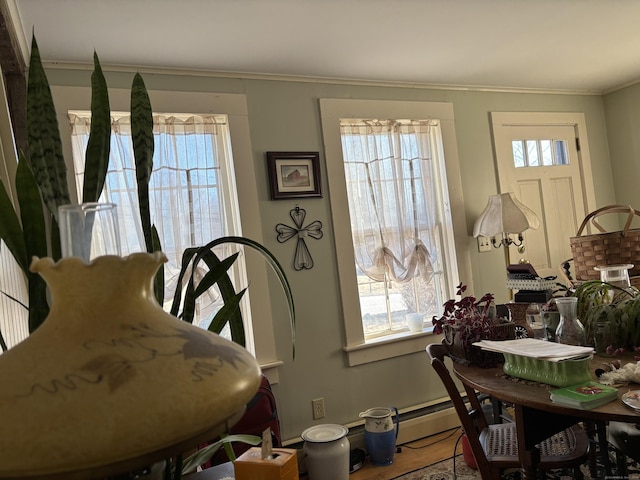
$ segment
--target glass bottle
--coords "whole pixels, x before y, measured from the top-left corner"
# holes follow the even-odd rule
[[[544,339],[544,326],[542,321],[541,312],[541,305],[537,303],[531,303],[527,308],[525,315],[526,315],[526,321],[532,330],[534,334],[534,338],[539,339]]]
[[[556,330],[556,341],[559,343],[573,345],[586,345],[586,333],[583,325],[577,316],[577,297],[563,297],[555,299],[560,316],[559,324]]]

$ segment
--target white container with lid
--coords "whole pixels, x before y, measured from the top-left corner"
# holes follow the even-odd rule
[[[347,437],[348,429],[342,425],[332,424],[323,424],[308,428],[302,432],[301,436],[304,441],[303,451],[309,480],[348,480],[349,476],[350,443]]]

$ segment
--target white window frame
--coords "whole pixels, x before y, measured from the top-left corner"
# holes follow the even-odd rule
[[[208,114],[213,112],[227,115],[229,124],[241,219],[242,235],[263,244],[262,223],[260,218],[258,192],[249,130],[248,109],[245,95],[191,92],[159,91],[149,90],[149,96],[153,110],[161,112],[186,112],[196,114]],[[272,383],[278,383],[278,367],[284,363],[277,356],[269,291],[270,272],[266,263],[260,256],[246,249],[247,274],[251,282],[251,291],[250,300],[253,322],[252,328],[255,345],[255,356],[263,371]],[[91,89],[86,87],[51,86],[61,131],[64,156],[68,163],[72,161],[70,136],[64,126],[68,124],[68,110],[90,110]],[[128,111],[130,107],[130,89],[109,89],[110,107],[112,111]],[[68,165],[68,177],[69,185],[75,187],[72,165]]]
[[[470,255],[467,247],[469,235],[467,231],[454,123],[453,104],[443,102],[432,102],[320,99],[320,106],[334,234],[345,336],[345,344],[343,348],[347,355],[349,366],[353,366],[421,351],[425,348],[425,336],[433,335],[431,329],[418,333],[404,331],[372,339],[365,339],[361,316],[349,215],[340,132],[340,118],[372,118],[389,119],[393,118],[438,119],[441,125],[456,255],[458,264],[458,272],[449,272],[448,281],[453,296],[457,283],[462,280],[472,288]]]

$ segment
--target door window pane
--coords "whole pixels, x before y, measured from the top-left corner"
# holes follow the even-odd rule
[[[516,168],[545,166],[564,165],[569,165],[569,160],[568,149],[564,140],[539,139],[529,139],[525,140],[512,140],[512,145],[513,161]]]

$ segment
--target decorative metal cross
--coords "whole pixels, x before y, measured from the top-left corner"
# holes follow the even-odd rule
[[[295,228],[281,223],[277,224],[275,229],[278,234],[277,237],[278,242],[283,243],[297,235],[297,242],[294,257],[294,266],[295,270],[310,269],[314,266],[314,263],[305,241],[306,236],[316,239],[322,238],[323,234],[321,230],[322,226],[321,222],[317,220],[303,228],[304,220],[306,216],[306,211],[297,206],[290,211],[290,216],[295,224]]]

